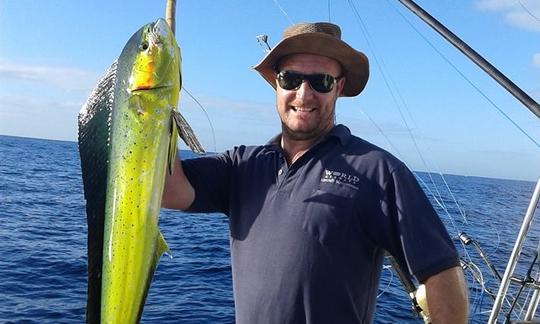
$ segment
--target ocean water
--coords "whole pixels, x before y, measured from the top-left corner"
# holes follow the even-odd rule
[[[73,142],[68,142],[0,136],[0,323],[82,323],[85,318],[86,290],[86,217],[77,145]],[[227,218],[219,214],[196,215],[163,209],[160,215],[160,227],[170,247],[172,258],[162,257],[149,292],[142,319],[142,323],[234,323],[234,305],[232,297]],[[479,243],[497,269],[502,273],[516,237],[534,186],[530,182],[447,175],[443,178],[437,175],[418,173],[426,189],[468,267],[465,271],[468,280],[471,314],[471,323],[485,323],[493,301],[474,277],[482,276],[484,285],[496,293],[497,281],[472,245],[461,245],[457,234],[463,230]],[[389,266],[385,266],[381,282],[375,323],[422,323],[420,319],[413,314],[407,296],[398,279]],[[527,271],[538,245],[539,230],[536,221],[531,228],[531,239],[527,240],[518,269],[523,276]],[[511,287],[514,295],[519,287]],[[518,303],[523,304],[523,295]],[[445,181],[451,190],[447,191]],[[534,273],[539,269],[535,264]]]

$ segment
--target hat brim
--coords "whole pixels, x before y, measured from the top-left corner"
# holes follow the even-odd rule
[[[306,33],[293,36],[284,39],[275,46],[258,64],[253,67],[275,90],[276,86],[276,71],[279,60],[285,56],[295,54],[314,54],[328,57],[334,59],[339,62],[342,66],[346,80],[342,96],[352,97],[357,95],[365,88],[369,75],[369,65],[367,57],[361,52],[357,51],[344,42],[332,36],[322,33],[314,32],[316,33]]]

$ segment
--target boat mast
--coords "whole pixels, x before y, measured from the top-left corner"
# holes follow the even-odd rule
[[[494,79],[523,104],[534,114],[540,119],[540,104],[538,103],[502,73],[462,40],[414,2],[411,0],[397,0],[435,30],[482,69]]]

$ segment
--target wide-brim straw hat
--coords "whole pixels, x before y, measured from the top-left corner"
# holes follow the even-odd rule
[[[325,22],[320,22],[316,23],[301,23],[290,26],[283,33],[283,39],[256,65],[253,68],[260,73],[265,80],[275,89],[276,87],[276,77],[277,69],[280,59],[288,55],[297,54],[314,54],[328,57],[333,59],[340,63],[346,80],[342,96],[352,97],[358,95],[364,88],[369,77],[369,65],[367,57],[361,52],[355,50],[341,39],[341,31],[338,25]]]

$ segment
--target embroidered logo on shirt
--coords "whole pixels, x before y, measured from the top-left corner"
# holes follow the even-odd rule
[[[329,170],[325,169],[321,178],[321,182],[334,183],[339,183],[347,185],[353,187],[354,189],[358,189],[357,184],[360,180],[360,178],[359,177],[348,174],[342,172]]]

